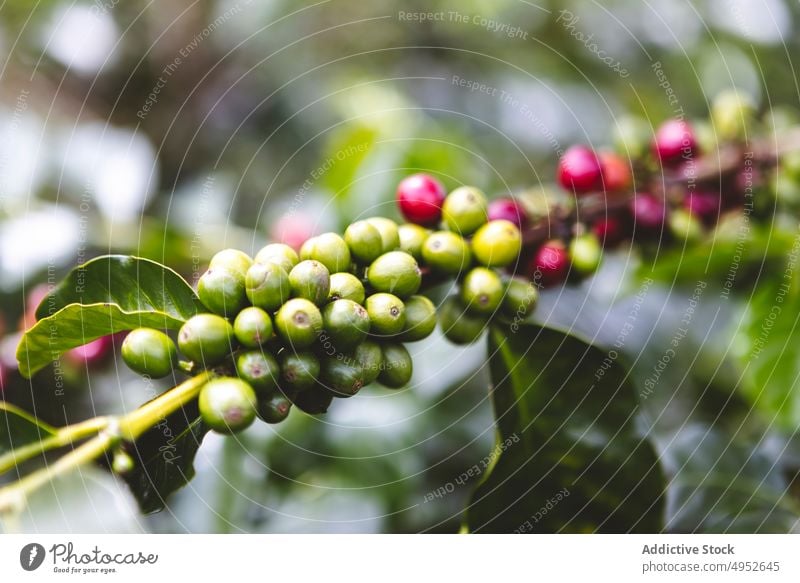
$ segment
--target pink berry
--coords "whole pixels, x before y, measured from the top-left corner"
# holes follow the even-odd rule
[[[113,343],[111,335],[101,337],[86,344],[70,350],[66,353],[67,359],[77,365],[81,365],[92,366],[102,361],[110,352]]]
[[[488,221],[501,220],[506,220],[512,222],[522,230],[527,226],[528,220],[527,213],[523,207],[515,200],[511,198],[496,199],[489,203],[488,210]]]
[[[535,283],[545,287],[556,285],[565,281],[569,272],[570,265],[570,261],[568,253],[563,243],[558,240],[552,240],[544,243],[537,251],[532,258],[528,266],[528,274]]]
[[[592,226],[592,231],[597,237],[604,247],[612,247],[623,241],[629,235],[628,221],[621,217],[616,215],[610,215],[596,220]]]
[[[299,214],[286,214],[275,222],[270,229],[270,237],[271,241],[288,245],[298,252],[305,241],[312,237],[315,233],[313,223],[308,219],[308,215]]]
[[[717,192],[710,190],[693,190],[688,193],[683,202],[684,207],[699,220],[708,225],[714,224],[719,216],[721,205],[721,195]]]
[[[408,222],[428,227],[435,227],[440,222],[442,214],[442,207],[446,194],[445,187],[437,180],[428,174],[418,173],[404,178],[398,185],[396,197],[401,212]]]
[[[667,212],[666,205],[664,200],[649,193],[636,193],[630,204],[635,224],[635,229],[640,236],[655,235],[659,235],[662,228],[665,223]]]
[[[577,145],[568,148],[559,161],[557,178],[560,185],[565,189],[574,192],[577,196],[602,188],[602,166],[594,151],[585,146]]]
[[[690,160],[698,152],[697,142],[691,125],[682,120],[674,119],[665,122],[657,130],[653,144],[653,152],[657,159],[665,166],[675,166],[686,160]]]

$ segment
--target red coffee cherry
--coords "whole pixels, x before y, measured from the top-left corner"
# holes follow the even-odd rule
[[[603,246],[607,248],[613,247],[617,245],[627,238],[630,233],[628,221],[624,217],[617,215],[610,215],[597,219],[592,226],[592,231],[600,241]]]
[[[602,188],[602,169],[601,164],[594,151],[585,146],[577,145],[568,148],[559,161],[557,177],[560,185],[565,189],[574,192],[577,196]]]
[[[512,198],[501,198],[493,200],[489,204],[487,213],[488,215],[488,221],[501,220],[506,220],[515,224],[520,230],[524,230],[528,223],[528,218],[527,213],[522,205]]]
[[[721,209],[722,202],[720,193],[712,190],[693,190],[688,192],[683,201],[684,208],[706,225],[713,225],[718,219]]]
[[[636,193],[630,204],[632,213],[634,218],[634,228],[638,236],[658,236],[666,220],[667,214],[666,201],[649,193]]]
[[[606,193],[616,193],[624,191],[630,188],[632,183],[632,176],[629,163],[621,156],[612,152],[601,152],[598,157],[601,163],[603,184]]]
[[[407,221],[427,227],[434,227],[439,224],[442,214],[442,207],[446,194],[445,188],[438,180],[427,174],[419,173],[408,176],[399,183],[396,195],[398,205],[401,212]]]
[[[653,144],[653,155],[665,166],[674,167],[686,160],[690,160],[698,151],[697,141],[692,126],[683,120],[673,119],[665,122],[657,130]]]
[[[544,287],[548,287],[556,285],[565,281],[568,275],[570,267],[570,261],[568,253],[563,243],[559,240],[551,240],[546,242],[539,248],[530,261],[528,267],[528,272],[529,276],[533,282]]]

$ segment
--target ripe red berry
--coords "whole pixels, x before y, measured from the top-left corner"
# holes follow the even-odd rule
[[[601,163],[603,184],[604,188],[607,193],[617,193],[630,188],[632,181],[632,176],[629,163],[622,157],[615,153],[611,152],[604,152],[599,154],[599,159]]]
[[[641,236],[658,235],[666,220],[667,211],[666,204],[664,200],[649,193],[637,193],[631,201],[631,209],[634,219],[636,232]]]
[[[400,210],[407,221],[427,227],[435,227],[440,222],[442,214],[442,207],[446,194],[445,188],[438,180],[427,174],[420,173],[408,176],[399,183],[396,196]]]
[[[487,213],[488,215],[488,221],[501,220],[506,220],[512,222],[522,230],[527,226],[528,220],[527,213],[520,203],[511,198],[502,198],[493,200],[489,204]]]
[[[657,130],[653,144],[653,152],[655,156],[664,166],[675,166],[686,160],[690,159],[696,154],[698,149],[696,137],[690,124],[682,120],[675,119],[664,122]]]
[[[560,185],[568,191],[572,191],[578,196],[602,188],[602,166],[594,151],[585,146],[577,145],[567,149],[559,161],[557,178]]]
[[[600,241],[603,246],[608,248],[615,246],[621,242],[628,236],[629,232],[628,221],[624,218],[618,215],[610,215],[597,219],[592,226],[592,231]]]
[[[706,225],[711,225],[715,223],[719,216],[721,208],[721,196],[718,192],[711,190],[694,190],[689,192],[683,201],[684,208]]]
[[[559,284],[566,280],[570,266],[570,261],[568,253],[563,243],[558,240],[550,240],[541,245],[532,258],[528,266],[528,273],[533,282],[544,287],[548,287]]]

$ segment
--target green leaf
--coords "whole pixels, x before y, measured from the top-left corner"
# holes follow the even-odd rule
[[[38,420],[33,416],[18,407],[4,401],[0,401],[0,456],[12,450],[55,434],[58,430],[48,424]]]
[[[492,328],[489,345],[491,374],[494,386],[492,394],[498,433],[497,444],[492,461],[466,512],[466,525],[472,532],[651,532],[659,528],[664,484],[655,454],[648,441],[639,436],[635,428],[638,406],[634,390],[630,385],[624,367],[607,353],[561,331],[529,325],[520,327],[516,333],[497,327]]]
[[[71,304],[93,304],[104,303],[115,304],[123,311],[131,313],[140,312],[161,312],[176,320],[185,320],[197,313],[202,307],[192,288],[181,276],[171,269],[152,260],[122,255],[109,255],[95,258],[75,268],[48,294],[37,308],[36,317],[42,319],[51,316]]]
[[[140,437],[131,446],[130,453],[135,462],[135,468],[124,477],[143,513],[150,513],[162,510],[166,505],[166,500],[169,495],[189,482],[194,476],[194,458],[208,429],[199,417],[196,402],[166,417]]]
[[[786,468],[758,444],[746,442],[740,435],[730,435],[714,427],[698,424],[683,426],[673,437],[660,439],[661,459],[670,481],[667,489],[665,530],[677,532],[723,533],[777,533],[800,532],[800,509],[796,501],[790,498]]]
[[[114,304],[71,304],[49,317],[39,321],[23,335],[17,348],[17,357],[20,373],[28,378],[68,350],[85,344],[103,336],[140,327],[149,327],[161,329],[178,329],[184,321],[164,312],[150,311],[126,312]]]

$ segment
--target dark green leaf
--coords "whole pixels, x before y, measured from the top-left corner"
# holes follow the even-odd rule
[[[758,444],[746,442],[742,436],[729,435],[713,427],[695,424],[683,427],[672,437],[659,440],[662,463],[670,480],[667,492],[665,529],[669,531],[715,533],[784,533],[800,531],[800,507],[788,494],[789,480],[782,466]]]
[[[0,400],[0,455],[30,443],[35,442],[55,434],[57,430],[53,427],[38,420],[33,416],[13,405]]]
[[[190,285],[173,270],[154,261],[132,256],[110,255],[95,258],[72,270],[39,305],[36,312],[37,320],[53,315],[70,304],[90,304],[107,303],[117,305],[124,312],[162,312],[176,320],[186,320],[203,308]]]
[[[85,344],[103,336],[140,327],[149,327],[161,329],[178,329],[184,321],[164,312],[153,311],[127,312],[114,304],[92,304],[88,305],[72,304],[58,311],[54,315],[39,321],[23,335],[17,349],[17,358],[21,374],[29,377],[68,350]]]
[[[491,373],[494,385],[492,393],[498,432],[498,441],[494,463],[475,492],[466,513],[466,525],[472,532],[651,532],[659,529],[664,485],[655,454],[647,440],[640,437],[635,429],[638,407],[634,390],[629,384],[624,367],[605,352],[563,332],[531,325],[522,327],[515,333],[499,327],[492,328],[489,345]]]
[[[199,417],[196,404],[192,404],[168,416],[144,434],[131,445],[129,451],[135,462],[135,468],[124,477],[139,505],[142,512],[149,513],[160,511],[166,506],[166,500],[169,495],[182,487],[194,477],[194,458],[208,429],[204,425]]]

